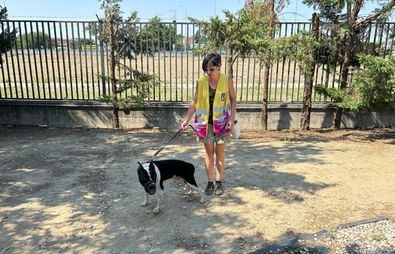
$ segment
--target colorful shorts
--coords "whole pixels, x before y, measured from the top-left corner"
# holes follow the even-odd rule
[[[224,136],[219,138],[215,137],[213,129],[213,125],[212,124],[208,124],[208,128],[207,137],[206,139],[200,139],[198,136],[198,141],[200,141],[204,143],[208,143],[213,142],[217,144],[223,144],[228,143],[231,141],[231,137],[230,135]]]

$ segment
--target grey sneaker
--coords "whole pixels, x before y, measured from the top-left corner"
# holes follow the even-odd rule
[[[214,191],[214,183],[212,182],[208,182],[205,190],[205,194],[208,195],[212,195]]]
[[[224,192],[223,188],[222,183],[221,181],[216,181],[215,192],[215,194],[219,196],[223,194]]]

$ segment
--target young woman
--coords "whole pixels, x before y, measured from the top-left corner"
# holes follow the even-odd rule
[[[236,107],[236,101],[233,83],[232,79],[221,73],[221,58],[219,54],[213,53],[204,57],[202,64],[202,69],[207,75],[203,76],[197,81],[195,95],[192,101],[181,125],[181,130],[186,130],[188,126],[191,117],[196,112],[194,121],[197,135],[199,140],[203,142],[205,150],[205,165],[208,181],[205,191],[206,196],[214,193],[217,195],[222,195],[224,191],[222,181],[224,173],[225,161],[225,146],[230,140],[230,134],[234,126]],[[214,153],[216,157],[215,166],[216,166],[215,185],[214,182]]]

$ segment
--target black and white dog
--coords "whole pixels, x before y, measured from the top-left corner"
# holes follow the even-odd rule
[[[156,207],[153,209],[153,213],[159,213],[163,198],[163,191],[164,189],[163,182],[175,176],[181,177],[192,189],[198,192],[200,198],[200,202],[203,204],[204,200],[201,193],[198,188],[197,184],[194,177],[195,167],[190,163],[180,160],[162,160],[160,161],[152,161],[142,164],[139,161],[139,166],[137,170],[140,184],[143,186],[145,194],[145,198],[141,205],[142,206],[146,206],[148,202],[148,195],[153,195],[157,192],[159,193]]]

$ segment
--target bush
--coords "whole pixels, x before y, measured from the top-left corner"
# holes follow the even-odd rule
[[[327,88],[322,85],[316,86],[316,91],[331,98],[337,106],[354,111],[371,110],[381,110],[395,102],[395,58],[383,59],[385,58],[370,55],[360,54],[359,53],[358,58],[361,63],[361,67],[355,73],[351,86],[344,89]]]

